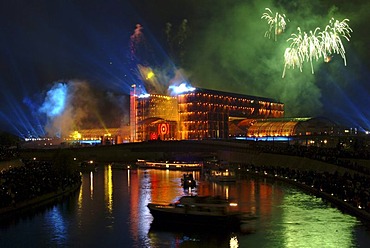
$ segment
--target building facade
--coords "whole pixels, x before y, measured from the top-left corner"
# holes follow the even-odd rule
[[[131,134],[134,134],[132,141],[141,141],[157,139],[166,140],[180,139],[180,140],[221,139],[225,139],[229,137],[229,123],[234,119],[259,118],[279,118],[284,117],[284,104],[273,99],[245,95],[199,88],[194,88],[193,90],[179,94],[174,97],[159,95],[149,95],[139,96],[135,94],[131,94],[130,118]]]
[[[323,135],[332,135],[336,134],[340,132],[339,128],[337,124],[326,118],[313,118],[309,117],[307,118],[287,118],[267,119],[255,120],[246,127],[247,133],[246,133],[248,137],[256,137],[279,136],[300,136]]]

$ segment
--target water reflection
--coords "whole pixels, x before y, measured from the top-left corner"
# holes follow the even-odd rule
[[[82,173],[82,184],[77,196],[64,203],[13,223],[0,229],[0,247],[26,247],[26,244],[37,244],[41,247],[73,247],[77,244],[81,247],[214,247],[362,247],[370,242],[370,235],[356,219],[330,207],[320,199],[275,182],[272,184],[262,180],[248,179],[239,180],[235,183],[215,183],[202,180],[198,171],[192,172],[198,184],[194,191],[184,190],[181,185],[182,172],[161,170],[125,170],[113,169],[109,165],[95,171]],[[220,195],[237,201],[239,210],[243,212],[256,214],[259,218],[245,226],[238,232],[221,231],[215,232],[207,230],[157,229],[151,226],[153,219],[147,207],[148,202],[170,202],[186,194],[213,195]],[[45,246],[37,242],[38,237],[43,237]],[[32,228],[33,235],[29,235]]]
[[[131,185],[129,193],[131,201],[130,208],[131,206],[130,213],[130,222],[131,226],[130,230],[135,242],[139,243],[142,238],[146,236],[149,228],[147,224],[151,222],[151,217],[146,207],[147,203],[151,200],[150,195],[145,191],[150,183],[150,179],[145,171],[137,170],[137,174],[131,173]]]
[[[66,242],[67,238],[67,233],[68,233],[66,224],[61,214],[59,209],[57,207],[53,207],[50,212],[48,212],[45,216],[45,224],[47,229],[51,231],[50,234],[50,238],[52,243],[54,243],[59,246],[63,245]]]
[[[150,225],[153,219],[147,207],[149,202],[171,202],[177,197],[184,194],[184,192],[180,186],[181,172],[175,172],[167,170],[135,170],[130,172],[130,182],[133,187],[129,187],[130,203],[130,227],[131,235],[137,243],[141,239],[148,243],[147,235],[149,231]]]
[[[130,178],[131,170],[129,170],[131,169],[127,170],[127,185],[129,189],[130,187],[130,183],[131,185]]]
[[[253,180],[242,180],[236,183],[217,183],[200,180],[200,176],[199,172],[193,172],[198,186],[194,192],[189,192],[191,194],[220,196],[237,201],[239,210],[246,213],[256,213],[258,208],[259,214],[261,209],[262,213],[271,208],[266,208],[268,197],[274,192],[271,190],[267,190],[265,184],[259,184]],[[237,235],[226,230],[216,233],[210,230],[184,230],[180,228],[173,230],[173,226],[171,229],[151,227],[148,235],[150,243],[152,247],[157,247],[161,244],[165,246],[172,247],[239,247],[239,241]],[[153,182],[155,186],[151,185],[148,189],[150,193],[152,201],[159,202],[170,202],[182,195],[190,194],[179,187],[182,174],[181,172],[174,172],[150,171],[149,177],[152,179],[148,182]],[[248,225],[244,230],[249,232],[254,230],[254,226]],[[256,207],[262,202],[262,209]],[[171,172],[172,178],[166,176]],[[142,181],[142,185],[149,183]],[[256,201],[256,196],[260,197]],[[278,191],[277,195],[281,194]]]
[[[321,199],[289,188],[287,193],[279,186],[262,181],[252,180],[241,180],[236,183],[222,184],[212,182],[200,181],[197,190],[198,195],[218,195],[237,200],[240,211],[255,214],[259,216],[258,222],[252,222],[238,234],[228,233],[228,231],[214,235],[209,235],[209,229],[203,232],[188,230],[163,230],[150,229],[148,236],[153,247],[163,242],[167,245],[178,247],[184,246],[189,247],[243,247],[250,246],[256,237],[259,244],[263,244],[267,247],[349,247],[355,243],[352,231],[358,223],[355,218],[344,214],[338,210],[327,205]],[[176,179],[170,179],[166,182],[162,172],[150,172],[155,186],[150,188],[152,200],[167,202],[179,195],[183,195],[184,191],[179,190],[167,191],[171,184],[176,184]],[[172,240],[172,244],[167,244],[165,240]]]
[[[238,236],[234,236],[230,238],[230,248],[235,248],[239,247],[239,243],[237,237]]]
[[[94,175],[92,171],[90,173],[90,198],[93,199],[94,184]]]
[[[112,169],[110,164],[106,166],[104,170],[104,177],[105,181],[104,185],[105,189],[105,198],[108,212],[111,214],[113,209],[113,199],[112,194],[113,190],[112,173]]]
[[[279,231],[283,238],[283,243],[285,247],[324,247],[350,247],[354,242],[353,234],[351,230],[360,223],[353,217],[344,215],[336,209],[328,206],[319,198],[296,191],[290,190],[290,194],[285,194],[283,204],[281,205],[282,211],[282,220]]]

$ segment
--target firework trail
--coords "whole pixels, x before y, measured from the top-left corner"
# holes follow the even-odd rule
[[[181,24],[179,28],[178,35],[178,43],[180,47],[182,46],[184,42],[187,37],[188,27],[187,28],[188,24],[188,23],[187,19],[184,19]]]
[[[151,59],[155,56],[152,52],[151,46],[146,42],[146,38],[143,32],[144,28],[141,24],[136,24],[136,27],[133,33],[130,37],[130,57],[132,65],[132,70],[136,77],[137,84],[143,86],[143,91],[146,93],[153,90],[155,92],[158,88],[159,82],[158,84],[156,75],[152,69],[151,66],[153,67],[155,64],[155,59]]]
[[[130,45],[131,59],[134,60],[135,60],[136,56],[136,54],[138,47],[138,43],[139,45],[143,38],[143,34],[142,32],[143,28],[142,25],[138,24],[136,24],[136,27],[133,34],[130,37]]]
[[[183,63],[185,52],[185,45],[189,32],[188,24],[188,20],[187,19],[183,19],[181,23],[177,28],[177,33],[173,34],[173,26],[170,22],[166,23],[165,30],[165,34],[167,38],[167,44],[169,48],[172,59],[177,61],[181,64]]]
[[[265,37],[267,37],[270,39],[272,34],[274,34],[274,40],[277,41],[277,36],[284,32],[286,27],[286,20],[285,14],[282,14],[282,15],[277,12],[276,11],[275,16],[269,8],[265,8],[265,10],[268,12],[263,13],[261,19],[266,19],[268,24],[269,24],[269,28],[268,31],[265,32]],[[288,18],[287,21],[289,21]]]
[[[169,22],[167,22],[165,26],[165,30],[164,30],[166,37],[167,41],[167,45],[168,43],[170,47],[171,52],[173,48],[172,45],[172,33],[171,35],[172,29],[172,24]]]
[[[346,19],[340,22],[332,18],[324,30],[325,31],[319,32],[320,28],[316,28],[314,31],[302,32],[300,28],[297,28],[298,32],[297,34],[293,33],[287,42],[290,42],[290,46],[285,50],[284,57],[284,68],[282,77],[284,78],[285,76],[286,69],[298,67],[302,72],[302,66],[304,62],[309,62],[311,66],[311,71],[314,75],[313,60],[318,61],[321,57],[325,62],[330,61],[329,57],[333,54],[340,54],[344,61],[346,67],[346,63],[345,50],[341,38],[342,37],[349,41],[352,30],[347,23],[350,20]]]

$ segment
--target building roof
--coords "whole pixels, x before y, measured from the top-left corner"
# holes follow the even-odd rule
[[[246,98],[255,100],[260,101],[267,101],[271,102],[280,103],[282,104],[282,102],[278,101],[275,99],[271,98],[263,97],[248,95],[241,94],[229,92],[215,90],[200,88],[196,88],[196,90],[192,92],[208,93],[211,94],[216,94],[222,96],[227,96],[241,98]],[[185,92],[188,93],[190,92]]]
[[[309,133],[317,133],[328,132],[334,129],[337,125],[332,121],[326,118],[318,117],[308,117],[304,118],[284,118],[258,119],[253,122],[244,122],[244,124],[248,123],[251,125],[248,127],[247,136],[256,136],[260,135],[264,136],[277,135],[303,135]]]

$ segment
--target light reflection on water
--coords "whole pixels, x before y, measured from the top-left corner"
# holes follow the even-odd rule
[[[31,217],[21,219],[16,222],[0,227],[0,247],[33,247],[170,247],[365,247],[370,241],[370,234],[357,219],[329,206],[320,199],[278,183],[271,184],[262,180],[244,179],[236,183],[220,184],[203,181],[199,172],[192,172],[198,183],[196,190],[190,192],[182,190],[181,179],[183,172],[163,170],[116,170],[106,165],[95,172],[83,174],[82,186],[75,196],[51,208],[36,213]],[[160,230],[151,228],[152,217],[147,207],[148,202],[170,202],[185,194],[220,195],[236,200],[240,211],[256,214],[259,218],[242,229],[252,233],[237,232],[231,233],[226,230],[222,232],[183,230]]]
[[[360,247],[370,240],[368,235],[365,241],[358,241],[354,231],[362,225],[356,218],[342,213],[338,209],[330,207],[319,198],[301,192],[292,188],[285,188],[281,204],[274,205],[272,216],[261,216],[257,233],[243,240],[240,245],[250,244],[250,241],[261,243],[259,239],[262,235],[264,247]]]
[[[354,241],[352,230],[359,222],[353,217],[344,215],[336,209],[328,206],[320,199],[315,197],[297,192],[292,192],[292,194],[287,194],[284,198],[282,221],[282,226],[281,231],[284,237],[284,247],[313,247],[351,247]],[[306,231],[310,229],[310,233]]]
[[[53,242],[54,243],[59,246],[63,245],[66,241],[68,237],[67,238],[68,233],[67,228],[68,228],[68,224],[66,224],[64,219],[60,212],[60,208],[59,210],[55,205],[50,211],[45,214],[45,224],[45,228],[50,230],[50,238]]]

